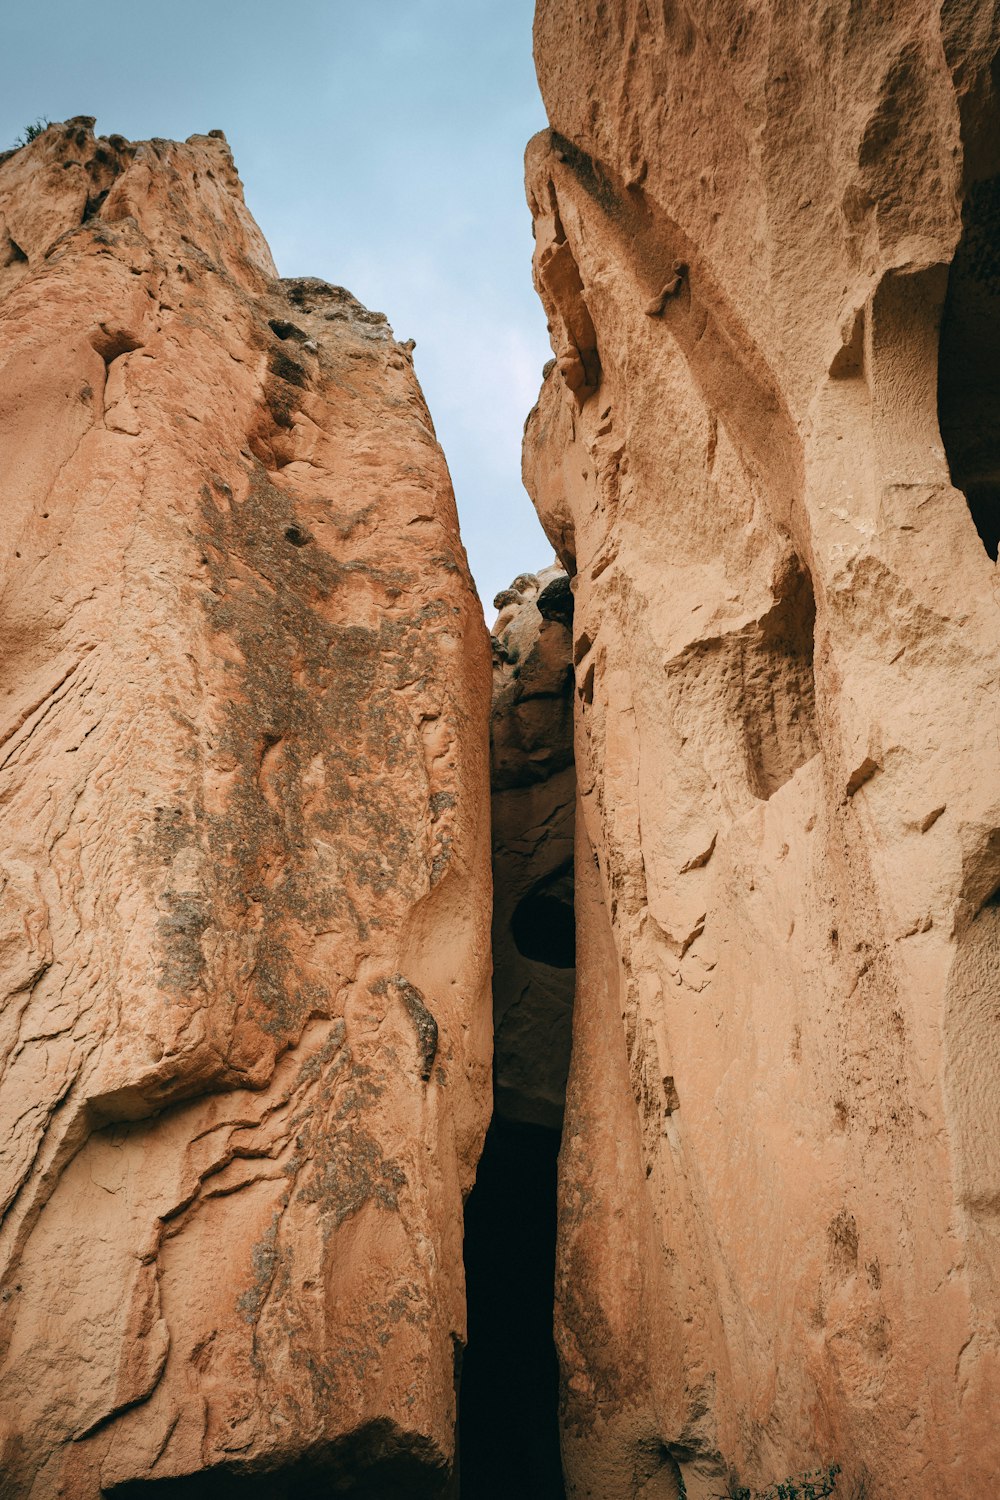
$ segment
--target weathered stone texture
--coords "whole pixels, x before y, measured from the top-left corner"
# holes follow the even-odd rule
[[[549,535],[573,578],[579,804],[577,1002],[562,1162],[558,1309],[567,1487],[574,1496],[710,1497],[735,1478],[757,1488],[825,1462],[843,1465],[836,1494],[882,1500],[989,1494],[998,1474],[1000,1203],[1000,746],[996,714],[1000,637],[996,568],[1000,283],[996,252],[1000,117],[993,80],[1000,28],[995,4],[889,5],[539,0],[534,40],[551,129],[531,142],[527,161],[537,277],[557,355],[525,434],[525,476]]]
[[[437,1492],[453,1456],[454,1344],[464,1333],[460,1219],[489,1112],[488,640],[461,546],[447,471],[404,344],[344,290],[313,280],[278,281],[221,136],[131,144],[78,119],[0,161],[0,574],[2,621],[0,1138],[3,1143],[0,1461],[4,1497],[90,1496],[176,1475],[270,1470],[260,1494],[282,1494],[280,1472],[376,1473],[374,1494]]]

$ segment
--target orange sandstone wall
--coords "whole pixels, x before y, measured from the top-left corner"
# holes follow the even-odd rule
[[[0,715],[0,1138],[3,1144],[0,1322],[0,1489],[5,1497],[91,1497],[210,1470],[208,1494],[230,1473],[247,1480],[239,1493],[281,1496],[314,1471],[371,1478],[372,1493],[437,1494],[453,1459],[454,1344],[464,1336],[460,1217],[490,1110],[489,646],[461,544],[447,470],[404,343],[344,290],[316,280],[279,281],[221,136],[131,144],[75,119],[0,161]]]
[[[991,1494],[1000,1470],[1000,1277],[1000,739],[997,709],[1000,626],[995,560],[1000,476],[999,112],[993,80],[1000,33],[996,4],[887,5],[539,0],[535,59],[551,125],[529,145],[526,181],[536,229],[535,273],[557,355],[525,434],[525,478],[573,583],[577,782],[577,999],[561,1171],[557,1333],[563,1370],[563,1450],[571,1496],[705,1499],[735,1480],[757,1488],[819,1465],[841,1464],[836,1495],[882,1500]]]

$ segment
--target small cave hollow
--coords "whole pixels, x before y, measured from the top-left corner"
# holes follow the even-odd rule
[[[511,919],[511,934],[517,950],[523,957],[561,969],[575,968],[575,920],[571,870],[564,870],[547,878],[524,896],[516,906]]]
[[[12,237],[8,236],[7,246],[0,264],[3,267],[18,263],[27,264],[29,258],[22,248]]]
[[[290,339],[301,344],[307,341],[308,335],[296,325],[285,320],[275,319],[269,319],[268,324],[273,333],[282,341]]]
[[[1000,548],[1000,173],[972,185],[963,206],[963,229],[950,270],[940,332],[938,378],[938,412],[941,435],[953,484],[965,494],[971,516],[988,555],[996,562]]]

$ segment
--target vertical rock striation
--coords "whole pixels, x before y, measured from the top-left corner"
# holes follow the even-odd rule
[[[314,1475],[375,1495],[439,1493],[453,1459],[454,1351],[464,1332],[460,1217],[489,1113],[488,643],[459,537],[447,471],[404,344],[344,290],[310,278],[279,282],[220,134],[133,145],[77,119],[0,160],[0,571],[2,682],[0,938],[3,1182],[0,1289],[0,1467],[4,1497],[156,1493],[285,1495]]]
[[[873,6],[539,0],[535,58],[552,128],[530,143],[526,173],[536,232],[535,272],[557,354],[525,433],[525,482],[573,583],[577,782],[577,998],[561,1172],[557,1315],[568,1492],[576,1496],[708,1497],[736,1481],[759,1489],[817,1465],[842,1465],[835,1494],[881,1500],[989,1494],[1000,1468],[998,1429],[1000,1246],[1000,742],[996,709],[1000,644],[996,559],[1000,486],[997,6]]]

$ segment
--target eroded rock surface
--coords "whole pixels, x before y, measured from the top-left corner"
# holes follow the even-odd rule
[[[344,290],[310,279],[279,282],[220,133],[182,143],[96,138],[86,119],[54,127],[0,163],[0,432],[3,742],[0,750],[3,1220],[0,1307],[0,1467],[4,1497],[143,1493],[147,1483],[206,1473],[209,1494],[232,1476],[264,1475],[239,1493],[284,1494],[287,1475],[351,1476],[374,1495],[438,1493],[453,1457],[454,1348],[464,1331],[460,1217],[489,1114],[488,640],[461,546],[447,471],[404,344]]]
[[[883,1500],[988,1494],[998,1474],[1000,1203],[1000,746],[996,715],[1000,637],[996,570],[1000,289],[995,253],[1000,164],[996,6],[652,5],[539,0],[535,53],[551,126],[527,151],[537,279],[557,355],[525,434],[525,476],[549,535],[573,579],[577,712],[577,1001],[563,1149],[557,1320],[568,1492],[579,1497],[709,1497],[734,1480],[758,1488],[819,1465],[841,1464],[836,1495]]]
[[[575,969],[573,846],[575,795],[569,578],[560,567],[551,567],[537,574],[522,574],[494,600],[499,612],[493,628],[494,685],[491,730],[494,887],[493,933],[495,1056],[495,1107],[504,1119],[560,1129],[570,1051]]]

